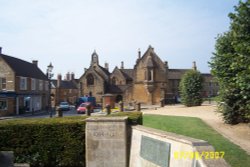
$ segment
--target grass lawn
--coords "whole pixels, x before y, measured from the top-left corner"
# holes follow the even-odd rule
[[[249,165],[250,163],[250,155],[249,155],[243,150],[238,146],[234,144],[224,137],[202,121],[201,119],[197,118],[189,117],[171,116],[149,115],[144,115],[143,118],[143,125],[149,127],[179,134],[191,137],[208,141],[215,149],[217,151],[223,151],[225,152],[224,159],[233,167],[245,167]]]

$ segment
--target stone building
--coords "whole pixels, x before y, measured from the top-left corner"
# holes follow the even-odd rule
[[[20,114],[21,112],[30,111],[38,111],[46,108],[48,104],[48,95],[49,97],[48,84],[49,84],[47,76],[39,69],[38,65],[38,61],[34,61],[31,63],[17,58],[2,54],[0,49],[0,116]]]
[[[143,54],[138,50],[138,55],[133,69],[128,69],[124,68],[124,62],[121,62],[120,68],[116,67],[110,74],[108,67],[109,64],[105,63],[105,67],[100,66],[98,56],[96,52],[93,52],[90,66],[79,79],[79,95],[81,96],[88,95],[96,97],[97,101],[101,102],[103,94],[113,94],[116,98],[116,103],[122,100],[125,102],[130,102],[135,101],[140,102],[144,104],[160,104],[161,99],[165,99],[165,103],[170,103],[175,102],[179,96],[179,84],[181,79],[185,72],[189,70],[197,70],[196,64],[194,61],[192,68],[188,69],[170,69],[167,61],[163,62],[155,52],[153,47],[149,46],[145,53]],[[212,74],[202,74],[205,80],[203,94],[205,96],[217,95],[218,90],[218,86],[211,75]]]
[[[70,73],[68,72],[65,77],[66,78],[62,79],[62,75],[58,73],[57,80],[52,80],[51,90],[52,100],[51,102],[52,106],[56,106],[59,105],[60,102],[66,101],[70,103],[71,104],[75,104],[76,101],[78,96],[78,86],[77,81],[74,76],[75,76],[74,73]]]
[[[110,74],[108,70],[108,65],[106,62],[105,67],[105,68],[99,65],[99,58],[96,52],[94,50],[94,52],[91,56],[91,63],[89,68],[85,70],[84,74],[80,77],[79,82],[79,95],[82,96],[87,96],[85,95],[91,96],[95,96],[97,101],[100,102],[102,98],[102,95],[108,92],[109,87],[110,83]]]

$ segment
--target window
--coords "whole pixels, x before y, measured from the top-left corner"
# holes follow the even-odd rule
[[[42,91],[43,89],[43,80],[39,80],[39,90]]]
[[[0,110],[7,110],[7,101],[3,99],[4,100],[0,99]]]
[[[152,74],[150,69],[149,71],[148,69],[148,80],[151,81],[152,79],[152,75],[150,74]]]
[[[27,78],[25,77],[21,77],[20,80],[20,90],[27,90]]]
[[[36,90],[36,79],[31,79],[31,90]]]
[[[88,86],[93,85],[94,85],[94,78],[92,74],[89,74],[87,77],[87,84]]]
[[[6,78],[0,78],[0,90],[5,90],[6,88]]]

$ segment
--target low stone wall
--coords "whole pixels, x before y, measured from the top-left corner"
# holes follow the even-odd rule
[[[215,152],[212,146],[205,141],[192,138],[167,132],[145,127],[138,125],[132,127],[132,132],[130,154],[130,159],[129,166],[132,167],[195,167],[227,167],[229,166],[223,158],[221,157],[223,153],[219,152]]]

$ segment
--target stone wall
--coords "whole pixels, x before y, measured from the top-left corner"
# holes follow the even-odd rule
[[[86,167],[127,167],[128,162],[127,143],[127,117],[94,117],[86,119],[86,163]]]

